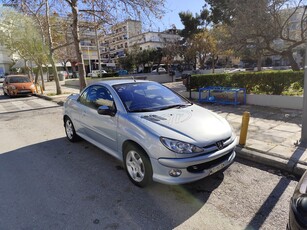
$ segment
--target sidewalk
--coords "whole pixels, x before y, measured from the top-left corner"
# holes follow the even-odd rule
[[[233,127],[239,137],[242,120],[242,116],[245,111],[250,112],[250,116],[246,146],[237,146],[237,156],[243,158],[280,169],[299,176],[307,169],[307,149],[297,145],[301,135],[302,114],[302,110],[283,109],[248,105],[232,106],[234,105],[200,104],[206,108],[217,113],[226,119]],[[72,93],[79,93],[79,89],[75,87],[65,85],[65,83],[61,81],[62,95],[55,95],[56,91],[55,82],[46,82],[44,94],[39,96],[62,105],[67,96]],[[179,93],[186,90],[181,82],[165,83],[166,85]]]

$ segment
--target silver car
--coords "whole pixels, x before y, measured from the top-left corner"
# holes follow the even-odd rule
[[[119,80],[101,81],[87,87],[79,94],[70,95],[64,105],[64,125],[67,137],[72,142],[76,141],[81,137],[122,161],[129,178],[135,185],[143,187],[154,181],[170,184],[180,184],[195,181],[203,178],[229,166],[235,158],[235,148],[237,144],[237,138],[231,127],[225,119],[206,109],[192,103],[166,87],[158,83],[149,81]]]

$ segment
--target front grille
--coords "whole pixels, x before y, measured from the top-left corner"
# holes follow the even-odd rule
[[[223,149],[230,145],[233,141],[230,136],[229,138],[222,140],[216,141],[216,142],[209,145],[203,147],[205,154],[207,154],[215,152],[222,149],[220,149],[218,149],[217,145],[217,141],[218,143],[219,141],[223,143],[223,147],[222,150]]]
[[[216,166],[229,159],[233,152],[233,150],[230,151],[230,152],[223,156],[214,160],[200,164],[189,166],[187,169],[188,172],[194,173],[198,173],[204,171],[204,170],[212,168]]]

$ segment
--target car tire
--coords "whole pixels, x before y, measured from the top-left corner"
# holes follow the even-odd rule
[[[153,176],[152,167],[149,157],[148,156],[145,152],[144,150],[137,146],[132,144],[129,144],[125,147],[124,152],[124,164],[126,172],[129,178],[136,186],[141,187],[145,187],[152,183],[152,174]]]
[[[75,129],[71,120],[69,117],[66,117],[64,121],[65,125],[64,123],[65,128],[65,132],[68,140],[72,142],[76,142],[76,141],[80,140],[80,137],[76,134]]]

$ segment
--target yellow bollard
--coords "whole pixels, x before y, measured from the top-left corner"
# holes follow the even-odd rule
[[[243,113],[242,120],[240,135],[239,144],[243,146],[246,144],[247,134],[249,122],[250,114],[250,113],[246,111]]]

